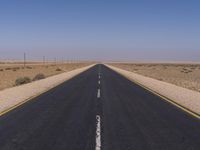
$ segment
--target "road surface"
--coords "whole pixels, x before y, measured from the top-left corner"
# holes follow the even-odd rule
[[[200,120],[197,119],[155,95],[135,84],[106,67],[102,65],[97,65],[68,81],[28,102],[21,106],[0,117],[0,150],[200,150]]]

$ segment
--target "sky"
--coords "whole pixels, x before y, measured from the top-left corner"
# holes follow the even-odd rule
[[[0,60],[7,59],[23,59],[23,54],[25,51],[29,60],[40,60],[43,56],[52,61],[54,58],[68,60],[96,60],[105,61],[109,60],[116,61],[200,61],[200,0],[0,0]]]

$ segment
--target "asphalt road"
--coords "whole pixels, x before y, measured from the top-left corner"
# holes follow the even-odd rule
[[[102,65],[97,65],[70,80],[30,101],[19,107],[0,117],[0,150],[96,150],[176,150],[200,150],[200,121],[157,96],[142,88]]]

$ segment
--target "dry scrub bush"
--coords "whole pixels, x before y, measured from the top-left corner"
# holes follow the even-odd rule
[[[59,68],[57,68],[56,71],[63,71]]]
[[[16,86],[24,84],[32,82],[30,81],[32,80],[28,77],[20,77],[16,79],[15,84]]]
[[[41,73],[38,74],[34,77],[32,81],[35,81],[40,80],[45,78],[45,75]]]
[[[29,66],[25,67],[28,69],[32,69],[33,68]]]
[[[5,68],[5,70],[11,70],[13,68]]]

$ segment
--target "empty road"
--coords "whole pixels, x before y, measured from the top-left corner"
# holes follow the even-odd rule
[[[15,109],[0,117],[0,150],[200,150],[200,120],[195,118],[157,96],[130,81],[103,65],[97,65],[68,81]]]

